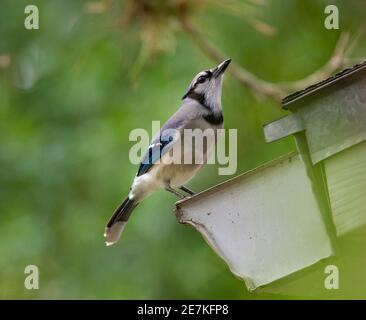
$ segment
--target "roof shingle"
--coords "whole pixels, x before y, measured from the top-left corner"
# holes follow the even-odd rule
[[[323,88],[348,76],[361,70],[366,69],[366,60],[354,66],[343,70],[332,76],[326,79],[312,85],[302,90],[296,92],[287,96],[282,100],[282,104],[284,109],[291,109],[289,106],[291,103],[303,97],[313,93]]]

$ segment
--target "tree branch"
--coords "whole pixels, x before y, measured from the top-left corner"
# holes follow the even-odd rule
[[[348,32],[343,32],[340,36],[336,45],[333,53],[331,57],[324,66],[314,72],[306,77],[302,79],[291,82],[283,83],[279,85],[288,92],[292,92],[300,90],[305,88],[328,77],[337,70],[341,68],[345,67],[345,53],[347,49],[349,42],[350,37]]]
[[[234,78],[250,90],[257,96],[267,98],[279,103],[284,96],[292,92],[300,90],[309,86],[328,77],[337,70],[345,66],[347,61],[346,54],[354,48],[350,47],[347,49],[350,38],[349,33],[345,32],[340,35],[340,37],[332,55],[325,65],[311,74],[302,79],[291,82],[276,83],[272,83],[262,79],[237,64],[232,63],[229,71]],[[205,38],[191,23],[183,11],[179,18],[182,28],[192,39],[196,44],[204,53],[215,61],[220,62],[227,58],[224,54]]]
[[[280,102],[285,93],[282,89],[275,85],[269,82],[264,81],[240,66],[232,62],[229,71],[235,79],[251,90],[254,93],[261,96],[267,97],[278,102]],[[200,47],[202,51],[214,60],[220,62],[227,58],[224,54],[223,54],[206,39],[199,31],[195,29],[187,18],[183,15],[181,15],[180,18],[181,25],[184,31],[191,36],[192,40]]]

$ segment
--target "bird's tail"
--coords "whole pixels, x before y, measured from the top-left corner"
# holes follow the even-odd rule
[[[106,245],[108,246],[112,245],[117,242],[121,235],[123,231],[124,227],[128,220],[134,208],[137,206],[138,202],[127,197],[122,203],[116,210],[105,227],[105,231],[104,236]]]

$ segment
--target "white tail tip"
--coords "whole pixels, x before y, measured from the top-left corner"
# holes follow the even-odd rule
[[[106,226],[104,235],[105,241],[106,246],[110,246],[116,243],[119,239],[124,229],[126,222],[124,221],[119,221],[115,223],[109,228],[107,227]]]

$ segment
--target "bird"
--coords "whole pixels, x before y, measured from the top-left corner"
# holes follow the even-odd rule
[[[152,140],[142,160],[127,197],[118,207],[105,226],[104,235],[105,244],[109,246],[115,244],[119,239],[132,212],[136,206],[153,193],[163,188],[180,198],[186,197],[175,189],[179,189],[191,197],[195,193],[184,185],[195,176],[195,175],[207,161],[213,146],[218,139],[208,140],[202,145],[203,159],[189,163],[169,161],[172,156],[172,151],[176,146],[184,154],[194,153],[195,145],[182,144],[185,129],[197,130],[211,129],[216,135],[218,129],[222,129],[224,124],[221,99],[222,86],[224,74],[232,59],[226,59],[214,68],[201,71],[194,77],[182,99],[182,104],[169,120],[163,125],[160,131]]]

